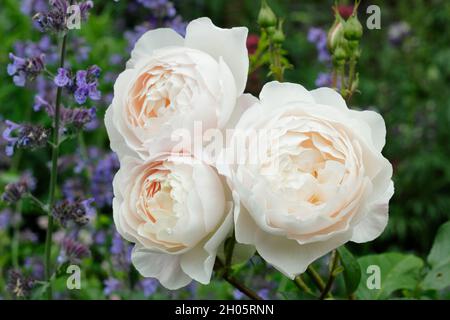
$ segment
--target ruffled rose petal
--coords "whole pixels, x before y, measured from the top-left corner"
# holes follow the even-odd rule
[[[394,192],[394,187],[392,181],[385,193],[380,199],[373,203],[369,205],[368,211],[362,219],[353,229],[353,233],[351,241],[358,243],[362,243],[374,240],[383,232],[387,225],[389,217],[388,213],[389,211],[389,199],[393,196]]]
[[[168,28],[158,28],[160,29],[151,30],[142,35],[136,43],[134,48],[131,53],[131,57],[126,65],[127,69],[130,68],[134,68],[138,62],[142,59],[151,55],[155,49],[171,46],[184,46],[184,40],[182,36],[172,29]]]
[[[178,255],[171,255],[153,252],[138,245],[133,248],[131,259],[133,264],[142,276],[147,277],[157,278],[164,287],[171,290],[175,290],[185,286],[190,283],[192,279],[184,273],[180,265],[180,261],[181,257]]]
[[[261,257],[278,269],[284,274],[292,279],[297,275],[305,272],[308,266],[314,261],[325,254],[349,241],[351,236],[351,232],[339,235],[326,241],[312,243],[301,245],[295,241],[282,237],[269,234],[258,229],[255,241],[256,248]]]
[[[244,27],[237,27],[230,29],[224,29],[216,27],[209,18],[200,18],[190,22],[187,27],[186,31],[185,46],[200,50],[208,53],[218,61],[221,56],[231,70],[234,76],[238,95],[244,92],[246,84],[249,65],[248,52],[246,46],[246,41],[248,29]]]
[[[335,90],[325,87],[323,87],[310,91],[310,93],[313,97],[316,103],[335,107],[339,108],[343,111],[348,111],[348,108],[345,101],[341,95]]]
[[[281,83],[277,81],[273,81],[264,85],[261,91],[260,96],[261,104],[265,110],[272,110],[286,105],[295,102],[300,102],[313,104],[316,102],[309,91],[302,86],[298,84],[288,83]]]
[[[181,259],[181,267],[184,272],[195,280],[203,284],[209,284],[217,252],[219,247],[230,233],[233,225],[231,212],[229,211],[225,219],[218,229],[213,234],[210,239],[184,254]],[[228,204],[230,211],[233,205]]]

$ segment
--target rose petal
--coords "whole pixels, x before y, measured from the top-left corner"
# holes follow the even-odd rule
[[[209,18],[200,18],[190,22],[187,26],[185,44],[188,47],[200,50],[208,53],[218,61],[221,56],[231,70],[235,79],[237,91],[237,95],[241,94],[244,90],[246,85],[249,65],[248,52],[246,46],[246,41],[248,29],[244,27],[237,27],[230,29],[223,29],[215,26]]]

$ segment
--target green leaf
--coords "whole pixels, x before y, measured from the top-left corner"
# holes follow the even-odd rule
[[[358,261],[361,267],[361,281],[355,295],[360,299],[386,299],[393,293],[398,290],[413,290],[417,288],[420,277],[420,273],[424,264],[422,259],[416,256],[410,254],[394,253],[386,253],[377,255],[370,255],[359,258]],[[379,270],[380,282],[380,288],[368,288],[371,281],[377,274],[377,270]]]
[[[438,231],[431,250],[427,260],[431,268],[430,272],[426,276],[422,284],[422,288],[427,290],[431,289],[440,290],[450,286],[450,221],[441,226]]]
[[[360,266],[358,262],[352,254],[345,246],[341,246],[336,250],[338,251],[341,263],[344,268],[343,272],[346,289],[347,295],[353,294],[357,289],[361,279],[361,270]]]

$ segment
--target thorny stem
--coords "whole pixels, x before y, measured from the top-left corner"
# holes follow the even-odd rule
[[[232,276],[225,270],[225,271],[222,276],[224,280],[225,280],[230,284],[250,298],[250,299],[255,300],[263,300],[258,294],[251,289],[244,285],[243,283]],[[216,258],[216,270],[223,270],[225,266],[222,261],[218,258]]]
[[[45,279],[49,283],[47,291],[47,299],[52,300],[51,273],[51,251],[53,227],[54,223],[52,214],[51,213],[51,209],[55,202],[55,195],[57,180],[57,170],[59,150],[59,141],[60,107],[61,102],[62,88],[58,86],[56,95],[55,110],[53,122],[53,132],[52,161],[50,177],[49,196],[48,206],[49,210],[48,217],[48,224],[45,245]],[[65,33],[62,40],[60,55],[60,68],[64,67],[65,52],[66,50],[67,33]]]
[[[321,300],[325,299],[326,296],[329,295],[331,288],[336,277],[335,272],[337,265],[338,267],[339,256],[336,250],[333,250],[331,254],[330,271],[328,280],[324,289],[321,293],[321,294],[319,298]]]

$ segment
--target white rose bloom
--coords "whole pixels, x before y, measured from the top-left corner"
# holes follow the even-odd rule
[[[149,156],[155,155],[159,152],[170,150],[171,135],[175,129],[182,128],[192,132],[195,121],[201,121],[203,129],[224,127],[233,111],[237,99],[245,89],[249,64],[246,42],[248,30],[244,27],[225,29],[218,28],[207,18],[200,18],[188,24],[185,39],[171,29],[164,28],[148,31],[138,40],[127,64],[127,69],[119,75],[114,86],[114,98],[105,115],[105,121],[112,148],[122,159],[125,155],[138,156],[145,160]]]
[[[209,283],[217,252],[232,229],[233,224],[231,211],[232,203],[225,200],[224,186],[213,168],[197,161],[193,162],[191,157],[162,155],[145,161],[126,156],[122,160],[122,165],[113,182],[115,196],[113,203],[114,222],[118,231],[125,239],[136,244],[132,253],[132,263],[143,276],[157,278],[167,289],[177,289],[186,285],[193,279],[204,284]]]
[[[241,161],[233,164],[219,163],[219,172],[227,176],[235,198],[236,206],[234,214],[236,240],[241,243],[254,245],[263,258],[291,278],[305,271],[308,265],[318,258],[349,241],[361,243],[373,240],[381,234],[388,222],[388,202],[393,194],[392,165],[380,154],[385,142],[386,131],[384,121],[380,115],[371,111],[354,111],[348,109],[342,97],[332,89],[324,88],[308,91],[300,85],[286,83],[272,82],[265,85],[260,95],[260,102],[255,98],[241,98],[239,108],[248,107],[237,124],[232,144],[238,140],[248,142],[252,133],[267,130],[269,143],[258,152],[265,155],[259,162],[249,162],[252,152],[247,149],[239,154]]]

